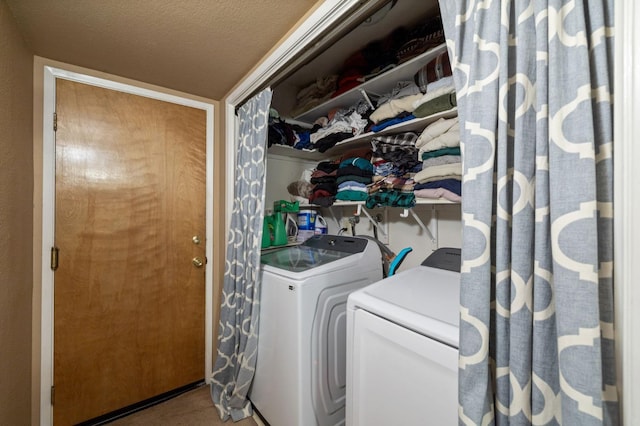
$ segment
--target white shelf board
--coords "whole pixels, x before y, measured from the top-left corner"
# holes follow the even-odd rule
[[[338,156],[350,150],[369,146],[371,140],[379,136],[386,136],[406,132],[421,132],[425,127],[441,118],[452,118],[457,116],[457,107],[449,110],[444,111],[425,117],[419,118],[394,125],[386,128],[379,132],[368,132],[339,142],[333,147],[322,153],[316,150],[300,150],[284,145],[273,145],[268,149],[268,154],[273,154],[311,160],[319,160],[326,159]]]
[[[444,43],[428,51],[399,65],[394,68],[359,85],[333,98],[294,117],[297,120],[304,122],[312,123],[320,117],[325,116],[333,109],[338,108],[346,108],[354,105],[363,98],[359,90],[364,90],[366,93],[380,95],[390,92],[398,81],[413,80],[413,76],[425,65],[441,53],[445,52],[447,48]]]
[[[296,149],[290,146],[286,145],[281,145],[275,144],[268,148],[267,155],[275,155],[296,158],[308,160],[321,160],[329,158],[330,154],[325,153],[321,153],[316,150],[311,150],[303,149],[305,150]]]
[[[443,205],[454,205],[459,203],[454,202],[444,199],[436,199],[420,198],[416,197],[416,205],[432,205],[436,204]],[[365,201],[343,201],[337,200],[331,207],[348,207],[361,205],[365,209]],[[326,208],[321,206],[312,204],[307,204],[303,205],[301,204],[299,209],[306,208]],[[410,207],[400,207],[384,206],[374,207],[375,208],[393,208],[404,209]]]

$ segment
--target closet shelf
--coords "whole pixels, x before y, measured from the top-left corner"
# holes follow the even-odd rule
[[[304,122],[312,123],[318,118],[327,115],[332,109],[350,107],[362,99],[361,89],[369,94],[382,95],[389,92],[389,90],[395,86],[396,82],[406,80],[412,80],[418,70],[447,49],[446,44],[444,43],[428,51],[405,62],[382,74],[369,80],[364,82],[358,86],[300,114],[294,117],[297,120]]]
[[[419,133],[428,125],[436,121],[441,118],[452,118],[457,116],[457,107],[449,110],[440,112],[432,115],[400,123],[386,128],[379,132],[368,132],[339,142],[333,147],[323,153],[316,150],[299,150],[286,145],[272,145],[268,150],[268,154],[273,154],[296,158],[311,160],[320,160],[338,156],[350,150],[370,146],[370,141],[376,137],[412,131]]]
[[[287,145],[275,144],[268,148],[267,155],[275,155],[292,158],[297,158],[305,160],[322,160],[328,158],[330,155],[326,153],[321,153],[316,150],[310,150],[306,149],[300,150]]]
[[[416,198],[416,205],[424,205],[445,204],[456,205],[461,203],[454,202],[444,199],[438,199]],[[336,201],[329,207],[340,207],[361,206],[365,208],[365,201]],[[300,209],[305,208],[325,208],[318,205],[310,204],[299,204]],[[403,209],[407,208],[403,207],[379,206],[375,208],[384,208]]]

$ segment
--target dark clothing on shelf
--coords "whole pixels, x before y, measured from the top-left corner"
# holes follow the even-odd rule
[[[448,190],[460,196],[461,194],[461,181],[457,179],[445,179],[426,183],[416,183],[413,190],[428,189],[443,188]]]
[[[366,208],[372,208],[380,206],[403,207],[413,207],[415,204],[415,194],[411,191],[404,192],[402,191],[382,189],[380,191],[370,194],[366,201]]]
[[[353,136],[353,133],[343,132],[338,133],[334,133],[327,136],[315,142],[315,146],[319,152],[323,153],[334,146],[339,142],[343,140],[347,139]]]
[[[316,169],[324,172],[327,173],[336,172],[339,167],[339,163],[338,163],[331,161],[321,161],[316,167]]]

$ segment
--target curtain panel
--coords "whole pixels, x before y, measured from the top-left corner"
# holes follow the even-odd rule
[[[613,1],[575,1],[440,0],[458,100],[464,176],[462,194],[463,249],[459,362],[459,423],[467,425],[587,425],[618,424],[613,321],[613,163]]]
[[[218,348],[211,385],[211,396],[223,422],[230,417],[235,421],[252,415],[251,402],[246,398],[254,375],[257,353],[260,283],[259,276],[263,213],[264,213],[266,156],[269,112],[272,94],[271,89],[266,89],[248,101],[239,109],[238,118],[239,122],[233,206],[227,249],[219,327]]]

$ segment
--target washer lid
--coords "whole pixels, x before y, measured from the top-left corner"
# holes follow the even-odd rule
[[[459,306],[459,288],[460,274],[456,272],[423,266],[418,266],[395,275],[351,294],[349,298],[349,305],[351,309],[361,308],[427,336],[437,339],[458,348]]]
[[[342,258],[352,255],[352,253],[323,249],[302,245],[296,246],[286,247],[261,254],[261,264],[268,265],[280,269],[293,272],[301,272],[324,265]]]
[[[319,267],[355,254],[365,253],[369,249],[376,246],[365,238],[330,235],[323,234],[314,236],[308,239],[302,245],[284,247],[273,249],[268,249],[262,252],[261,257],[261,263],[275,268],[297,273],[306,271],[310,269]],[[376,247],[374,251],[380,254]],[[379,258],[376,258],[375,262],[379,262]],[[370,263],[369,267],[373,267]]]

